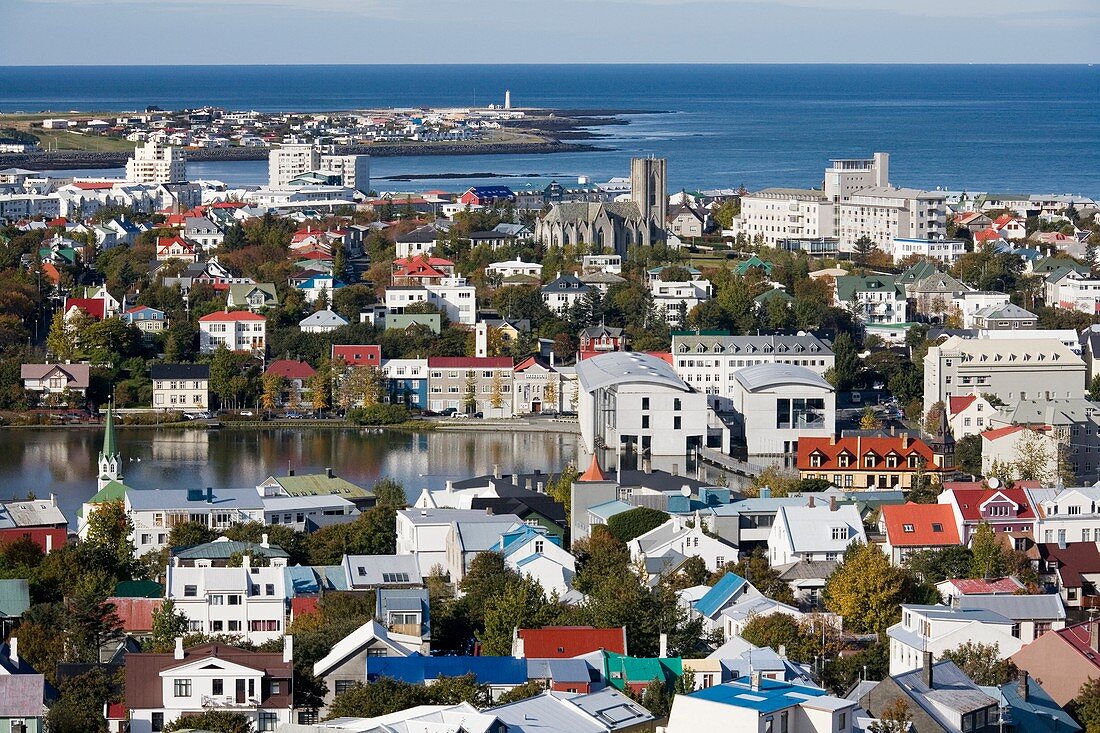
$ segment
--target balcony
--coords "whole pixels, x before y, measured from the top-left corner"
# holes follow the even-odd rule
[[[246,698],[242,697],[240,701],[233,695],[222,695],[218,696],[204,695],[200,698],[201,706],[205,709],[214,709],[233,710],[254,709],[260,707],[260,700],[253,698]]]

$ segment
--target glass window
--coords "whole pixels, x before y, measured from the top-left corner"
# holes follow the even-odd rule
[[[212,695],[219,696],[223,694],[223,680],[219,678],[212,679]]]
[[[192,684],[190,679],[180,678],[174,679],[174,697],[190,697],[192,692]]]

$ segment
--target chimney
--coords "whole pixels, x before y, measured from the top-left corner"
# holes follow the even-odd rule
[[[293,653],[294,649],[293,642],[293,635],[285,635],[283,638],[284,642],[283,649],[283,658],[282,656],[283,663],[289,663],[293,662]]]
[[[891,437],[895,436],[896,434],[896,426],[892,423],[889,428],[889,433]]]
[[[651,459],[645,457],[642,462],[642,467],[643,473],[647,474],[651,474],[652,470]]]
[[[1093,619],[1090,623],[1090,647],[1095,651],[1100,652],[1100,621]]]
[[[330,467],[326,467],[325,471],[326,475],[327,478],[331,479],[335,478],[334,470]]]
[[[661,633],[659,636],[659,658],[668,658],[668,637],[666,633]]]
[[[1029,673],[1025,670],[1021,670],[1019,674],[1017,690],[1018,697],[1024,702],[1028,702],[1029,696]]]
[[[492,516],[493,514],[493,510],[491,506],[486,506],[485,508],[485,512],[486,516]]]
[[[780,644],[778,651],[778,655],[781,659],[786,660],[787,658],[787,650],[785,644]]]
[[[242,553],[241,560],[241,567],[246,570],[250,569],[251,565],[251,557],[250,553],[246,552]]]
[[[837,512],[837,501],[836,496],[829,496],[829,506],[830,512]]]
[[[764,499],[771,499],[771,488],[767,486],[759,488],[759,498]]]
[[[295,473],[294,469],[290,468],[292,469],[288,469],[288,475],[289,477],[293,477],[295,474]]]
[[[835,434],[831,435],[830,434],[829,442],[830,446],[835,446],[837,443],[837,439]]]
[[[56,493],[52,492],[51,492],[50,497],[50,501],[52,506],[57,506],[57,498]]]
[[[448,494],[453,493],[453,480],[446,480],[445,489]]]
[[[808,498],[807,508],[814,508],[816,505],[815,501],[815,497],[811,493]]]
[[[213,503],[213,487],[206,487],[206,501],[209,505]]]
[[[901,449],[908,449],[910,441],[910,437],[909,437],[908,433],[902,435]]]
[[[679,467],[679,465],[674,463],[672,466],[671,475],[675,476],[679,475],[678,471]]]
[[[19,661],[18,648],[18,638],[14,636],[8,640],[9,652],[9,657],[14,664],[18,665]]]
[[[750,686],[753,691],[759,691],[761,686],[762,674],[758,671],[751,671],[750,674]]]
[[[498,480],[502,478],[501,469],[500,464],[493,464],[493,478]]]
[[[176,636],[175,640],[174,657],[175,660],[183,660],[184,656],[183,637]]]
[[[923,654],[922,675],[922,679],[925,685],[929,690],[934,689],[933,656],[932,651],[925,651]]]
[[[261,537],[261,547],[266,548],[270,548],[269,541],[269,533],[263,533]]]

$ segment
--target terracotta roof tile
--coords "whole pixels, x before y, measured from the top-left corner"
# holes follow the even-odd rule
[[[952,507],[946,504],[917,504],[912,502],[901,505],[884,505],[881,509],[889,544],[896,547],[956,546],[960,544],[960,539],[955,521]]]

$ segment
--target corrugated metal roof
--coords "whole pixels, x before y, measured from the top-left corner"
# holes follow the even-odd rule
[[[999,595],[961,595],[958,602],[960,608],[968,610],[985,610],[1015,621],[1065,619],[1066,613],[1059,594],[1023,595],[997,594]]]
[[[2,579],[0,583],[0,617],[9,618],[17,618],[29,609],[30,604],[28,580],[24,579]]]

